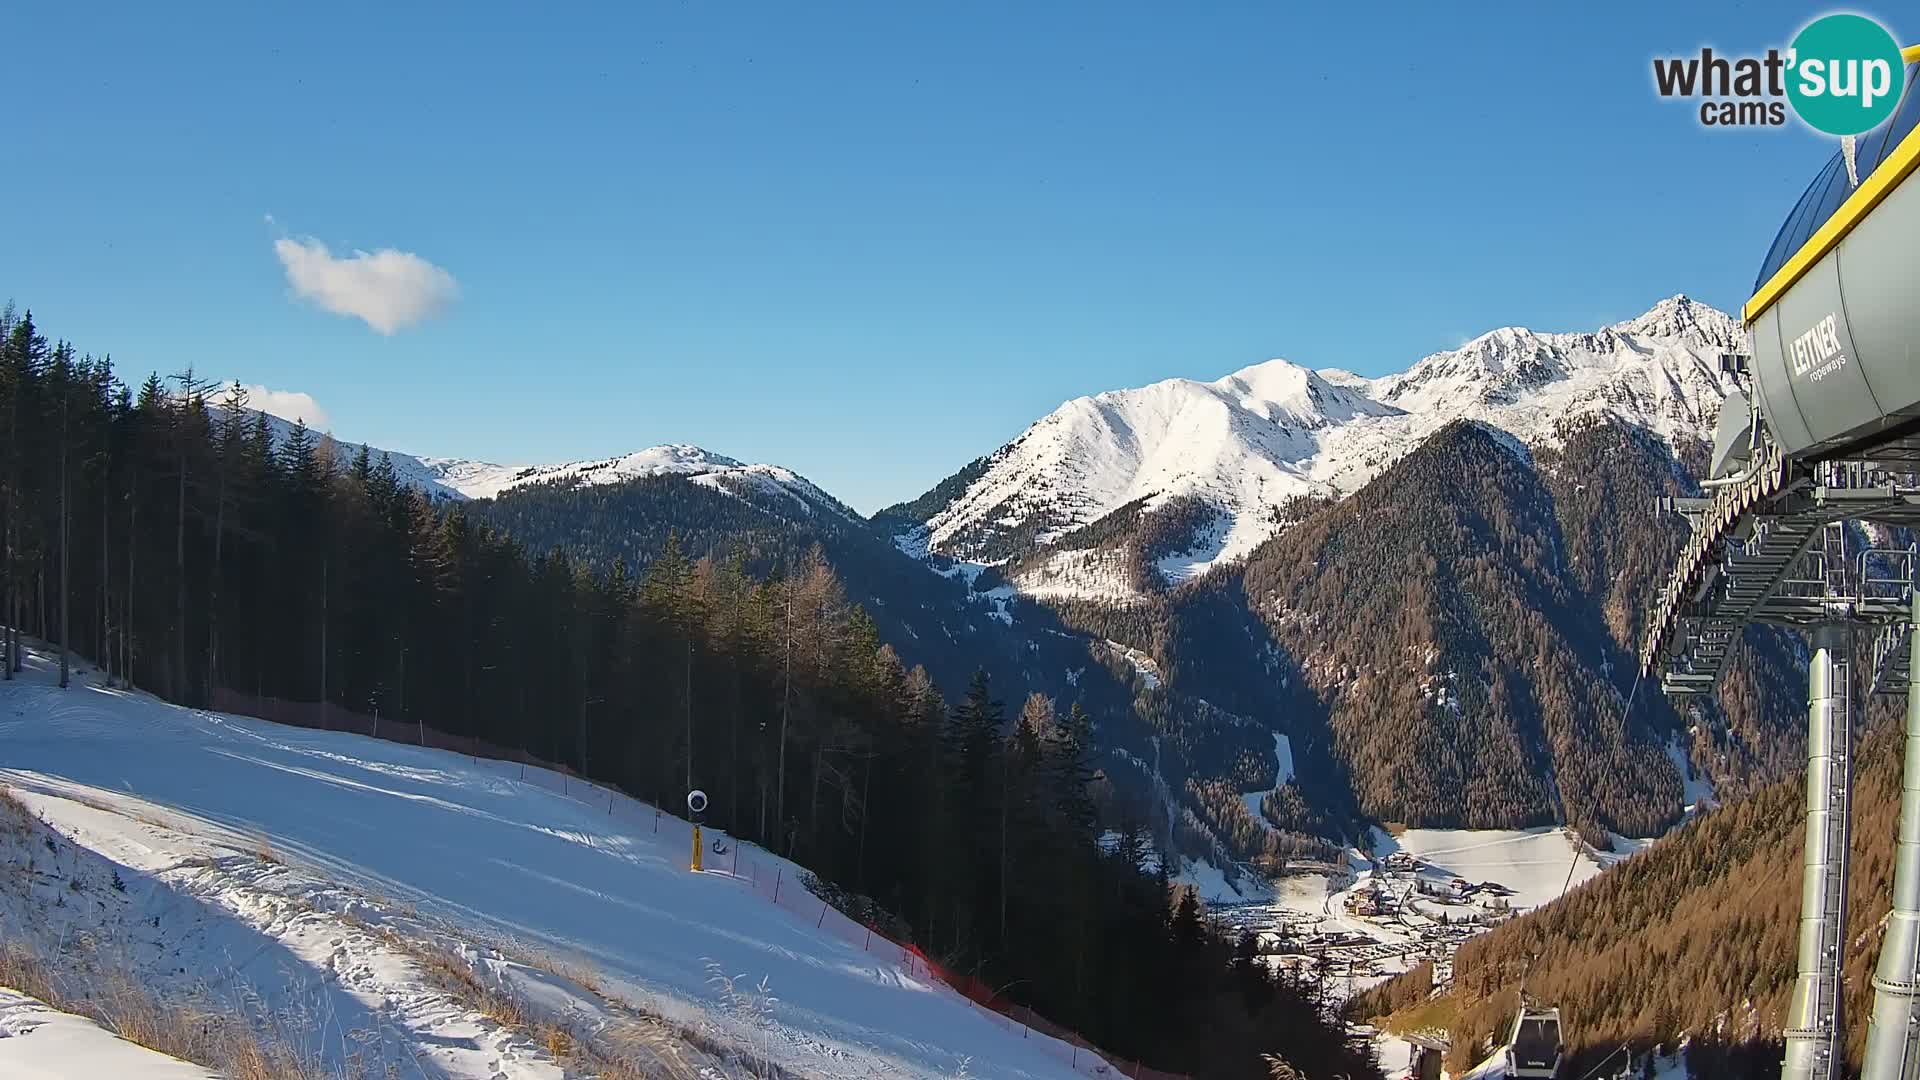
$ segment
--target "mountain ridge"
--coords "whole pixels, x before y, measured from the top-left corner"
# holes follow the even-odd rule
[[[763,463],[749,463],[687,443],[661,444],[610,457],[577,460],[548,465],[503,465],[467,458],[420,455],[338,439],[329,432],[309,431],[311,435],[345,447],[367,446],[370,454],[387,458],[401,482],[437,499],[465,502],[496,498],[509,492],[540,484],[575,484],[588,487],[616,485],[655,477],[682,477],[700,485],[749,501],[754,495],[775,496],[810,514],[818,509],[851,521],[865,521],[855,511],[809,479],[786,467]],[[298,424],[276,415],[264,413],[276,443],[283,443]]]
[[[1028,510],[1030,543],[1040,548],[1130,502],[1193,495],[1238,516],[1296,495],[1341,497],[1362,485],[1407,449],[1453,418],[1479,419],[1529,445],[1550,439],[1554,422],[1573,414],[1608,411],[1666,438],[1710,426],[1724,385],[1708,353],[1737,348],[1742,334],[1732,316],[1678,293],[1637,316],[1592,331],[1540,332],[1513,325],[1486,331],[1455,349],[1426,354],[1401,372],[1373,377],[1276,358],[1245,366],[1213,381],[1177,378],[1070,399],[993,452],[975,459],[920,496],[878,510],[869,520],[904,519],[928,526],[927,549],[968,561],[996,564],[1010,558],[992,542],[1011,528],[1004,511]],[[488,499],[529,484],[563,482],[598,485],[657,475],[705,476],[708,487],[790,492],[804,504],[858,517],[827,489],[783,464],[750,463],[690,443],[665,443],[611,456],[538,464],[499,464],[479,459],[386,451],[402,480],[439,498]],[[1193,560],[1201,567],[1249,552],[1272,530],[1236,520],[1213,558]],[[1134,460],[1122,474],[1107,468],[1057,479],[1076,449],[1120,454]],[[1037,514],[1035,485],[1066,503]],[[1143,439],[1142,414],[1155,421],[1158,439]],[[1253,481],[1230,481],[1227,474],[1254,465]],[[1010,458],[1052,454],[1046,462],[1009,464]],[[1645,373],[1646,386],[1622,385]],[[293,424],[274,416],[275,426],[289,431]]]
[[[1061,538],[1141,499],[1148,513],[1176,497],[1197,497],[1225,519],[1178,560],[1183,572],[1146,585],[1167,585],[1247,555],[1284,524],[1271,510],[1292,498],[1340,498],[1356,490],[1453,419],[1477,420],[1527,446],[1551,444],[1560,421],[1586,415],[1609,415],[1647,429],[1669,443],[1710,426],[1726,388],[1717,354],[1736,348],[1742,335],[1733,317],[1678,293],[1635,317],[1590,332],[1542,333],[1514,326],[1491,330],[1454,349],[1426,355],[1401,372],[1370,379],[1338,368],[1313,369],[1282,359],[1251,365],[1213,382],[1171,380],[1069,400],[985,458],[895,512],[911,507],[925,528],[928,551],[993,565],[1043,552]],[[1092,580],[1078,555],[1050,561],[1028,559],[1013,584],[1036,595],[1097,597],[1141,591]]]

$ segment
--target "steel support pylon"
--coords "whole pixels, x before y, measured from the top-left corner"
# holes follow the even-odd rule
[[[1797,974],[1787,1020],[1783,1080],[1836,1080],[1843,1075],[1842,964],[1845,939],[1847,858],[1849,843],[1852,708],[1850,634],[1843,625],[1828,625],[1815,629],[1809,673],[1809,719],[1806,830]]]
[[[1909,664],[1904,737],[1904,757],[1900,817],[1897,836],[1892,901],[1874,979],[1875,994],[1862,1073],[1863,1080],[1920,1080],[1920,633],[1908,633]],[[1920,590],[1911,593],[1913,627],[1920,631]]]

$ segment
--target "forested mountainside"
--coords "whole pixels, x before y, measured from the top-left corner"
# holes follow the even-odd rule
[[[1512,826],[1562,820],[1593,829],[1648,836],[1679,820],[1683,788],[1676,758],[1683,750],[1729,794],[1792,770],[1799,749],[1800,660],[1790,636],[1756,630],[1719,696],[1679,716],[1653,688],[1634,689],[1635,649],[1643,615],[1636,597],[1650,595],[1681,535],[1681,523],[1651,513],[1653,495],[1698,490],[1666,442],[1614,418],[1567,420],[1553,444],[1531,453],[1484,425],[1463,421],[1442,430],[1360,491],[1340,500],[1296,499],[1285,508],[1289,523],[1240,566],[1218,570],[1166,593],[1129,600],[1050,599],[1066,621],[1155,657],[1165,685],[1247,715],[1269,717],[1303,763],[1274,823],[1308,829],[1324,824],[1311,813],[1428,825]],[[1244,804],[1216,799],[1199,810],[1222,833],[1246,824]]]
[[[1286,733],[1322,789],[1303,801],[1341,821],[1353,815],[1431,825],[1517,826],[1555,820],[1646,835],[1679,819],[1681,754],[1710,775],[1724,797],[1783,774],[1798,758],[1799,648],[1786,634],[1752,631],[1718,698],[1678,714],[1654,693],[1630,697],[1643,612],[1685,527],[1652,511],[1657,494],[1691,494],[1723,387],[1716,356],[1739,343],[1738,325],[1727,315],[1678,296],[1635,319],[1583,335],[1501,329],[1379,380],[1271,361],[1209,384],[1178,380],[1071,401],[1001,449],[877,520],[908,548],[988,560],[1021,593],[1053,608],[1067,624],[1152,657],[1167,695],[1198,698]],[[1195,810],[1222,835],[1253,826],[1240,800],[1196,799]]]
[[[1274,789],[1277,779],[1272,735],[1288,728],[1271,695],[1253,692],[1228,702],[1169,687],[1148,655],[1071,624],[1060,612],[1014,592],[996,569],[911,557],[866,522],[811,512],[787,499],[719,490],[674,475],[609,484],[543,483],[519,488],[464,508],[537,552],[563,549],[603,572],[618,563],[645,564],[673,541],[688,555],[725,562],[731,558],[760,573],[800,564],[814,552],[837,572],[886,640],[907,663],[923,665],[941,687],[963,686],[972,670],[987,670],[998,685],[1016,685],[1085,707],[1096,718],[1095,738],[1113,794],[1112,824],[1140,826],[1161,846],[1226,867],[1231,863],[1306,853],[1332,856],[1331,839],[1355,834],[1361,824],[1336,775],[1315,774],[1308,797],[1282,790],[1283,813],[1263,824],[1247,817],[1241,792]]]
[[[1378,1075],[1293,983],[1253,977],[1190,904],[1173,905],[1165,878],[1144,872],[1131,844],[1110,852],[1097,842],[1104,787],[1094,773],[1093,729],[1113,719],[981,675],[944,695],[924,669],[904,664],[823,558],[752,573],[745,558],[690,560],[674,538],[648,563],[596,573],[558,551],[539,556],[466,510],[405,484],[390,461],[293,428],[284,441],[233,392],[215,398],[189,375],[125,387],[106,360],[86,357],[9,312],[0,321],[0,536],[0,607],[9,628],[93,657],[109,676],[195,706],[220,688],[377,715],[389,731],[424,726],[538,755],[662,803],[695,784],[712,795],[715,824],[799,859],[836,890],[873,897],[879,917],[952,969],[976,974],[1049,1017],[1148,1064],[1215,1077],[1264,1077],[1259,1054],[1278,1053],[1315,1075]]]
[[[909,664],[923,664],[941,687],[961,688],[974,670],[985,668],[1001,683],[1040,688],[1078,700],[1102,714],[1129,709],[1131,688],[1098,667],[1070,685],[1064,673],[1091,666],[1085,642],[1064,634],[1050,611],[1001,587],[996,574],[929,573],[925,564],[907,557],[862,519],[816,512],[802,503],[752,490],[727,490],[669,474],[596,485],[562,482],[530,484],[463,507],[472,518],[490,524],[536,552],[563,551],[599,573],[649,564],[673,542],[691,559],[738,563],[749,572],[762,576],[802,564],[816,548],[870,615],[883,636]]]
[[[1622,716],[1633,654],[1619,650],[1587,607],[1569,565],[1550,489],[1509,442],[1480,425],[1462,421],[1444,429],[1360,492],[1282,534],[1253,557],[1244,574],[1249,601],[1325,705],[1335,752],[1352,767],[1361,808],[1377,820],[1482,827],[1567,820],[1636,835],[1653,834],[1678,817],[1682,784],[1645,715]],[[1623,672],[1618,684],[1599,675],[1604,664]]]
[[[1575,420],[1562,424],[1558,440],[1535,451],[1536,466],[1553,498],[1567,562],[1580,607],[1598,617],[1618,656],[1610,661],[1615,678],[1623,682],[1635,659],[1645,629],[1646,601],[1661,585],[1686,528],[1676,516],[1656,516],[1650,509],[1655,495],[1698,494],[1696,478],[1706,470],[1706,443],[1689,437],[1677,438],[1677,450],[1642,429],[1616,420]],[[1777,628],[1752,626],[1715,694],[1676,710],[1649,685],[1640,688],[1650,721],[1691,749],[1691,760],[1710,774],[1721,796],[1731,797],[1795,771],[1804,763],[1805,654],[1799,636]]]
[[[1483,826],[1557,820],[1650,836],[1679,817],[1681,779],[1664,747],[1696,727],[1698,759],[1725,776],[1774,775],[1792,759],[1776,752],[1801,704],[1775,684],[1753,682],[1754,663],[1744,663],[1724,712],[1679,718],[1653,688],[1633,688],[1642,597],[1650,595],[1680,537],[1680,524],[1651,514],[1653,496],[1695,490],[1663,444],[1614,420],[1570,421],[1555,445],[1529,460],[1507,437],[1465,421],[1444,429],[1363,490],[1282,533],[1253,555],[1244,572],[1249,603],[1317,692],[1339,757],[1348,765],[1363,812],[1382,820]],[[1776,635],[1759,635],[1763,670],[1792,669]],[[1765,760],[1754,761],[1751,746],[1768,747]]]
[[[1687,1036],[1692,1076],[1735,1079],[1778,1075],[1780,1034],[1793,983],[1804,835],[1804,780],[1789,777],[1697,817],[1663,840],[1552,904],[1464,944],[1455,959],[1453,987],[1428,1014],[1451,1017],[1455,1067],[1471,1064],[1512,1013],[1522,984],[1530,998],[1568,1005],[1566,1037],[1583,1070],[1625,1042],[1641,1050]],[[1857,753],[1844,1010],[1849,1058],[1857,1064],[1863,1051],[1872,990],[1871,977],[1889,904],[1894,841],[1900,801],[1900,737],[1884,699],[1872,712],[1876,725]],[[1354,1011],[1370,1015],[1427,998],[1426,989],[1407,979],[1356,1000]]]

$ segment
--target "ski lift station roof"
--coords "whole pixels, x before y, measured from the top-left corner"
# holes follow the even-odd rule
[[[1837,150],[1806,190],[1781,227],[1754,284],[1755,300],[1761,298],[1767,285],[1793,255],[1799,251],[1821,226],[1831,219],[1854,188],[1848,179],[1844,153]],[[1863,182],[1894,152],[1920,119],[1920,93],[1915,92],[1915,77],[1920,71],[1920,63],[1910,63],[1907,68],[1904,93],[1889,122],[1859,138],[1855,156],[1855,171]],[[1756,312],[1751,302],[1746,313],[1750,320]],[[1920,45],[1907,51],[1920,54]]]
[[[1760,411],[1785,456],[1814,459],[1899,443],[1920,457],[1920,353],[1920,304],[1914,304],[1912,282],[1920,277],[1920,183],[1906,183],[1920,159],[1920,45],[1904,51],[1908,63],[1904,93],[1888,122],[1856,140],[1851,173],[1843,151],[1826,162],[1783,223],[1761,267],[1753,295],[1742,311],[1753,340],[1752,372]]]

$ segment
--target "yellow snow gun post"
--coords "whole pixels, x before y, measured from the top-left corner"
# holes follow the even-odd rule
[[[708,798],[704,792],[696,789],[689,792],[687,801],[692,827],[691,835],[692,839],[690,866],[691,871],[697,873],[702,872],[703,863],[701,822],[708,805]]]

